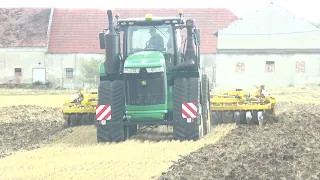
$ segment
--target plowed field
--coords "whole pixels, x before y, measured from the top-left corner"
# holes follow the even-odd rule
[[[280,100],[285,102],[279,103],[278,110],[279,122],[262,127],[252,126],[243,126],[227,125],[219,126],[203,139],[197,142],[179,142],[171,140],[170,129],[163,127],[156,129],[148,129],[126,142],[115,144],[101,144],[97,145],[95,128],[92,126],[64,129],[59,108],[53,108],[62,104],[66,95],[49,95],[35,96],[31,98],[27,95],[14,96],[17,103],[12,103],[10,96],[3,96],[0,111],[0,149],[1,153],[0,166],[0,179],[121,179],[148,179],[157,178],[162,174],[161,179],[271,179],[280,179],[284,177],[288,179],[306,179],[311,177],[315,179],[319,178],[320,151],[319,140],[320,108],[316,105],[300,103],[310,102],[319,103],[320,87],[312,88],[295,88],[277,89],[270,91]],[[8,106],[18,103],[22,106]],[[289,95],[294,97],[287,99]]]

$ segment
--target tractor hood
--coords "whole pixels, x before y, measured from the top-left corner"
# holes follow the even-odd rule
[[[138,52],[131,55],[127,57],[127,58],[124,65],[125,68],[137,68],[156,67],[165,67],[165,60],[164,56],[161,52],[155,51],[141,51],[143,52]]]

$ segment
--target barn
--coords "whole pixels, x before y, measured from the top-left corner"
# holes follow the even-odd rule
[[[313,24],[303,19],[298,17],[273,3],[271,3],[255,12],[237,20],[228,26],[219,30],[214,34],[218,37],[216,71],[216,80],[217,86],[234,88],[241,87],[250,87],[264,84],[268,86],[285,86],[315,84],[320,84],[320,29]]]
[[[83,87],[83,79],[81,71],[84,62],[93,59],[102,61],[104,57],[104,50],[100,49],[98,34],[107,26],[107,14],[105,10],[97,9],[73,9],[55,8],[53,16],[52,25],[48,50],[46,54],[46,59],[48,62],[48,76],[50,80],[64,88],[76,88]]]
[[[39,81],[46,82],[46,69],[45,54],[48,48],[48,40],[51,24],[52,8],[0,8],[0,35],[0,83],[3,84],[12,83],[16,84],[25,83],[29,83]]]

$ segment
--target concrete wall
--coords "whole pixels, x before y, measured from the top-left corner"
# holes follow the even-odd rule
[[[309,32],[307,33],[288,34],[280,35],[226,35],[220,34],[218,38],[219,38],[218,43],[218,52],[227,49],[320,49],[320,44],[317,42],[320,42],[320,32]]]
[[[58,86],[66,88],[77,88],[83,85],[80,80],[81,73],[80,73],[83,61],[89,60],[92,58],[99,59],[103,58],[103,55],[97,54],[46,54],[46,48],[14,48],[9,49],[0,49],[0,84],[4,83],[8,83],[10,81],[24,83],[32,83],[33,73],[34,68],[46,68],[46,80],[53,82]],[[73,78],[66,77],[66,68],[73,68]],[[15,68],[21,68],[22,72],[22,77],[15,77]]]
[[[21,82],[31,82],[32,80],[32,69],[35,68],[42,68],[46,65],[44,64],[45,54],[46,48],[8,48],[4,49],[0,49],[0,83],[5,83],[11,80],[16,80],[15,77],[15,73],[14,69],[17,68],[22,68],[22,73]]]
[[[279,87],[293,85],[320,84],[320,54],[253,54],[249,55],[241,54],[218,54],[216,64],[216,75],[218,87],[225,88],[245,88],[264,84],[268,86]],[[266,72],[266,61],[274,61],[274,72]],[[235,71],[238,66],[238,72]]]
[[[83,87],[83,82],[82,84],[81,78],[82,74],[81,73],[82,63],[91,59],[94,58],[94,59],[103,60],[104,55],[100,54],[46,54],[46,59],[45,60],[48,68],[47,72],[47,76],[50,80],[51,81],[55,81],[56,84],[60,84],[61,87],[68,88],[78,88]],[[68,68],[72,68],[74,73],[73,74],[73,78],[70,78],[66,76],[66,69]],[[99,77],[97,77],[98,81]],[[97,69],[99,68],[98,66]]]

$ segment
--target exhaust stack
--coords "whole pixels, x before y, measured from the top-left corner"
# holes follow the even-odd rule
[[[115,31],[114,26],[113,19],[113,15],[111,10],[109,10],[107,11],[108,19],[109,23],[108,30],[104,35],[105,49],[105,62],[104,62],[106,74],[112,74],[119,73],[120,65],[120,38],[119,34]]]

